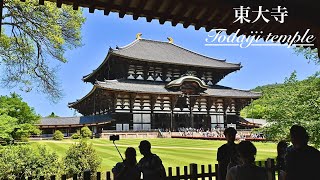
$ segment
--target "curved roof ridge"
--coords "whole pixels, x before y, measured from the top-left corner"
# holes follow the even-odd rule
[[[113,51],[117,51],[122,49],[126,49],[129,48],[141,40],[143,39],[135,39],[135,40],[128,44],[124,46],[120,47],[117,48],[119,49],[113,49]]]
[[[108,58],[110,55],[114,50],[109,48],[108,52],[105,58],[102,62],[96,69],[92,70],[92,72],[84,76],[83,76],[82,80],[84,81],[88,78],[89,78],[97,71],[105,64],[108,59]]]
[[[213,86],[209,86],[208,89],[211,88],[209,89],[214,89],[215,86],[220,86],[218,87],[229,89],[236,90],[244,92],[249,92],[253,93],[262,94],[262,92],[258,92],[249,90],[245,90],[236,88],[232,88],[227,86],[219,85],[215,85]]]
[[[140,38],[141,39],[136,39],[130,43],[124,46],[120,47],[117,48],[119,49],[113,49],[113,51],[116,51],[129,48],[131,47],[140,41],[150,41],[158,43],[164,43],[171,44],[171,43],[164,41],[159,41],[150,39]]]
[[[77,99],[75,102],[68,103],[68,106],[69,108],[77,104],[85,99],[93,93],[97,87],[95,84],[92,89],[83,97],[81,99]]]
[[[163,41],[150,39],[142,38],[143,39],[139,39],[145,41],[150,41],[160,43],[165,43],[172,44],[166,41]]]

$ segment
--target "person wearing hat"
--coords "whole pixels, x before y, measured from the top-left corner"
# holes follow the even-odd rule
[[[290,135],[292,146],[288,148],[287,153],[285,157],[285,180],[298,180],[307,179],[305,180],[314,179],[319,179],[319,175],[318,170],[319,172],[320,155],[320,151],[308,145],[309,136],[305,128],[301,126],[297,125],[293,125],[290,130]]]
[[[226,129],[225,128],[224,134],[227,141],[227,143],[218,148],[217,155],[217,159],[219,167],[218,170],[218,175],[220,180],[225,180],[226,178],[227,170],[236,165],[240,163],[239,156],[236,149],[237,145],[237,144],[234,143],[237,132],[234,128],[230,127]]]
[[[166,178],[166,174],[165,169],[160,158],[155,153],[154,155],[151,151],[151,145],[149,141],[145,140],[144,140],[140,142],[139,148],[140,152],[143,156],[139,162],[138,165],[140,172],[142,172],[143,180],[162,180]]]

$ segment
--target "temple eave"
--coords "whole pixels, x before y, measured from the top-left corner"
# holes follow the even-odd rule
[[[154,106],[162,107],[167,106],[172,108],[166,110],[169,111],[176,108],[177,100],[188,98],[194,98],[201,107],[205,111],[208,107],[204,108],[204,106],[208,106],[209,101],[214,101],[214,103],[222,102],[225,104],[237,104],[237,109],[241,109],[246,105],[252,101],[250,100],[259,98],[262,94],[246,91],[238,90],[220,86],[209,87],[205,92],[197,95],[186,95],[179,91],[171,91],[165,88],[165,84],[153,82],[122,80],[112,80],[101,82],[97,81],[92,90],[83,98],[73,103],[69,103],[69,107],[76,109],[81,113],[85,115],[90,115],[96,113],[101,114],[115,112],[121,110],[129,112],[135,111],[159,111],[164,109],[157,110]],[[134,106],[139,106],[139,108],[135,110]]]

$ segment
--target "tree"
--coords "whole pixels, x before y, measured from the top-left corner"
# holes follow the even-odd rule
[[[0,96],[0,138],[6,141],[9,141],[13,139],[23,139],[28,138],[32,134],[39,134],[40,132],[38,128],[34,124],[39,123],[40,116],[35,113],[33,108],[29,107],[27,103],[22,101],[22,98],[18,95],[13,93],[9,96]]]
[[[320,63],[320,58],[318,56],[318,49],[314,48],[315,49],[311,49],[309,46],[308,48],[302,47],[295,47],[294,50],[296,54],[300,54],[304,55],[305,58],[310,61],[312,61],[316,62],[314,63],[319,65]]]
[[[58,66],[54,66],[55,62],[66,62],[64,55],[66,50],[81,46],[81,37],[80,33],[81,27],[85,20],[82,16],[82,10],[74,11],[72,7],[63,5],[62,8],[57,8],[55,3],[45,1],[44,5],[39,5],[39,1],[35,0],[29,0],[25,2],[20,2],[20,0],[4,0],[4,13],[2,23],[3,30],[0,39],[0,61],[3,71],[1,80],[3,85],[9,87],[14,87],[19,85],[20,89],[28,92],[34,89],[32,87],[39,87],[35,90],[45,93],[49,98],[55,102],[61,98],[62,94],[56,75]],[[59,60],[54,62],[49,60]]]
[[[83,126],[85,127],[82,127],[80,133],[81,131],[81,137],[84,138],[88,138],[92,136],[92,132],[87,126]]]
[[[71,138],[73,139],[77,139],[81,138],[80,131],[75,132],[77,133],[72,134]]]
[[[62,131],[56,130],[53,135],[53,139],[56,140],[63,140],[64,136],[65,135],[61,132]]]
[[[269,139],[275,140],[286,139],[288,138],[290,127],[294,124],[302,125],[306,128],[310,135],[310,141],[317,146],[320,146],[320,125],[320,116],[319,112],[320,106],[320,72],[319,72],[304,80],[298,81],[296,77],[296,71],[288,79],[287,77],[283,84],[271,85],[258,88],[262,91],[263,95],[260,99],[254,101],[254,104],[258,105],[264,109],[262,115],[262,117],[268,121],[269,125],[262,129]]]
[[[260,102],[258,101],[253,101],[252,104],[244,108],[245,109],[241,111],[240,114],[243,117],[248,117],[258,119],[263,119],[266,112],[265,113],[266,109],[266,108],[258,103]]]
[[[81,176],[80,173],[82,174],[83,171],[87,170],[91,170],[92,172],[96,172],[101,164],[101,160],[98,156],[95,150],[93,149],[92,144],[88,144],[88,143],[84,141],[80,141],[79,143],[75,144],[73,144],[67,151],[65,159],[64,157],[65,170],[70,178],[73,174],[77,174]]]
[[[46,117],[51,118],[53,118],[60,117],[58,116],[53,112],[48,116]]]
[[[14,139],[12,137],[12,132],[14,132],[14,128],[15,128],[17,123],[17,119],[9,116],[7,115],[0,115],[0,140],[5,140],[3,141],[9,142]]]
[[[22,177],[31,177],[34,179],[39,179],[42,174],[47,179],[52,175],[60,175],[63,169],[62,167],[62,163],[58,158],[57,154],[49,152],[44,146],[33,147],[29,145],[17,145],[15,146],[7,146],[0,149],[0,179],[22,179]]]

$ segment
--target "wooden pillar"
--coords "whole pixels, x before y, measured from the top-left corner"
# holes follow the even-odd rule
[[[149,75],[149,70],[150,68],[147,64],[143,66],[143,75],[142,75],[144,80],[147,80]]]
[[[112,99],[111,98],[112,109],[111,107],[112,111],[110,112],[115,112],[117,107],[117,99],[118,93],[113,93],[112,97],[111,95]]]
[[[130,112],[131,114],[134,107],[135,100],[137,95],[136,93],[130,93],[129,96],[129,106]]]
[[[173,115],[173,110],[171,110],[170,117],[170,130],[173,131],[173,117],[174,113]]]
[[[191,96],[187,96],[187,101],[189,101],[188,105],[189,103],[190,118],[191,127],[194,128],[194,120],[193,109],[196,99],[196,97]]]
[[[150,114],[150,123],[151,129],[156,129],[157,128],[155,122],[155,114],[151,113]]]
[[[224,127],[228,126],[227,125],[228,118],[227,113],[227,108],[230,103],[230,99],[224,98],[223,101],[223,107],[224,121]]]
[[[156,127],[155,118],[156,120],[155,116],[154,111],[156,101],[158,97],[158,95],[152,95],[148,96],[150,97],[150,105],[151,113],[150,111],[151,115],[150,114],[151,118],[151,129],[155,129]],[[159,128],[158,126],[157,128]]]
[[[193,109],[194,108],[190,107],[190,118],[191,128],[194,128],[194,120],[193,113]]]
[[[174,116],[173,111],[174,109],[178,100],[178,95],[174,95],[170,97],[170,111],[171,109],[170,116],[170,128],[172,132],[173,128],[173,126],[174,122],[173,124],[174,119],[173,114]]]

